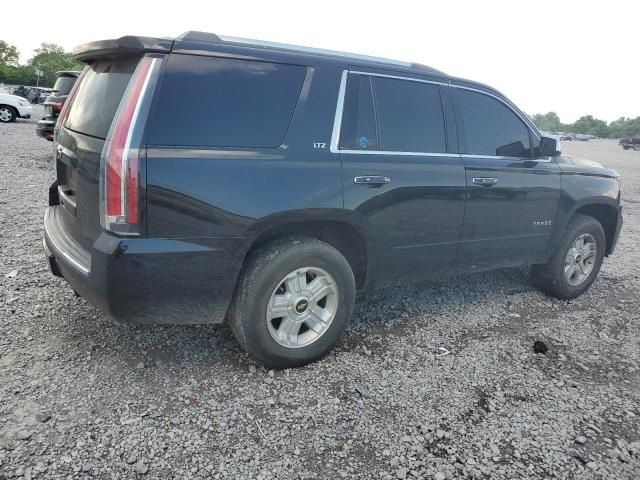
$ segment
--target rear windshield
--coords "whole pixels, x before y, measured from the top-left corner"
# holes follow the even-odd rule
[[[85,134],[104,139],[107,137],[113,118],[139,59],[133,58],[98,63],[91,65],[84,77],[72,104],[65,124],[66,128]]]
[[[76,81],[77,77],[65,75],[58,77],[54,85],[52,90],[59,96],[68,95]]]

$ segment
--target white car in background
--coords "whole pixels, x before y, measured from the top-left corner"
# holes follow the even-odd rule
[[[2,92],[0,92],[0,123],[7,123],[15,121],[18,118],[30,118],[32,113],[32,107],[27,99],[14,95]]]

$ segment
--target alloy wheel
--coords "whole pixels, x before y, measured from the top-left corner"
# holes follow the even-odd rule
[[[567,253],[564,269],[565,278],[569,284],[574,287],[581,285],[589,276],[593,270],[596,260],[597,246],[596,241],[594,236],[588,233],[585,233],[578,236],[575,240]]]
[[[336,282],[328,272],[320,268],[314,267],[303,267],[291,272],[282,279],[272,293],[267,306],[266,319],[268,330],[272,338],[280,345],[287,348],[299,348],[307,346],[319,339],[327,332],[337,313],[339,296]]]

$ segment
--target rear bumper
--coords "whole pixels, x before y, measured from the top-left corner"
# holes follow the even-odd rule
[[[178,324],[198,324],[223,322],[234,291],[242,260],[242,239],[205,239],[187,240],[123,238],[105,233],[100,234],[90,249],[84,248],[67,233],[61,220],[61,206],[53,206],[48,208],[45,218],[44,248],[52,273],[63,277],[77,293],[93,305],[117,320],[135,323]]]
[[[617,205],[616,209],[617,213],[616,224],[612,241],[609,247],[607,252],[607,256],[613,254],[614,251],[617,244],[623,223],[622,210],[622,205]]]
[[[37,136],[44,138],[48,140],[52,140],[56,121],[43,119],[37,123],[36,128],[36,132]]]

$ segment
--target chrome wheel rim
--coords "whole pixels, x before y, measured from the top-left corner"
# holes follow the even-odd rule
[[[4,122],[7,122],[11,120],[12,116],[12,112],[7,108],[1,108],[0,111],[0,120]]]
[[[336,282],[328,272],[320,268],[314,267],[303,267],[291,272],[281,280],[271,294],[267,308],[266,317],[267,327],[272,338],[280,345],[287,348],[299,348],[307,346],[316,341],[326,333],[333,321],[337,313],[339,296]]]
[[[567,253],[564,269],[565,277],[570,286],[579,286],[587,279],[593,270],[595,265],[597,249],[596,241],[593,235],[586,233],[577,237]]]

